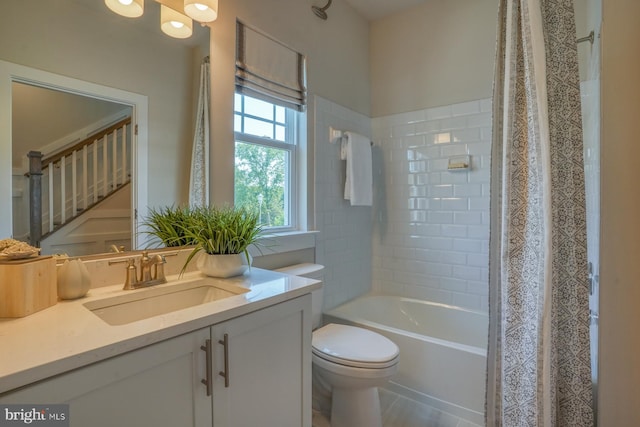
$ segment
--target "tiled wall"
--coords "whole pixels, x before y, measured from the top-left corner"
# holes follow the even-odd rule
[[[325,265],[324,292],[324,308],[329,309],[371,290],[371,255],[372,241],[371,237],[372,207],[353,207],[343,198],[345,174],[345,161],[340,159],[340,145],[329,143],[329,126],[336,129],[353,131],[371,137],[371,119],[339,105],[319,97],[315,97],[314,107],[315,163],[315,185],[316,227],[320,232],[316,242],[316,258],[319,263]]]
[[[372,123],[378,161],[374,168],[375,191],[380,197],[381,203],[376,206],[372,240],[373,290],[377,292],[417,298],[487,311],[488,277],[489,196],[491,128],[491,100],[485,99],[372,119]],[[471,155],[471,171],[447,171],[449,156]]]

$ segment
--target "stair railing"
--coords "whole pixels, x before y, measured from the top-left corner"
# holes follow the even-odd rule
[[[28,152],[29,166],[30,244],[38,247],[42,239],[90,208],[130,181],[131,167],[130,151],[131,145],[131,117],[128,117],[94,134],[72,146],[43,159],[42,153],[35,151]]]

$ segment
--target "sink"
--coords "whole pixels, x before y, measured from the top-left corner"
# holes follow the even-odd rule
[[[189,282],[131,291],[127,291],[127,294],[91,301],[83,304],[87,309],[110,325],[122,325],[160,315],[242,294],[250,290],[241,286],[213,284],[207,279],[198,279]]]

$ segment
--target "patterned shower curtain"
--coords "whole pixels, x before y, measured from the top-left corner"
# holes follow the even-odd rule
[[[202,60],[201,68],[198,105],[197,108],[192,152],[192,156],[190,176],[189,201],[190,206],[208,206],[209,196],[209,190],[208,186],[209,178],[209,120],[210,102],[209,58],[208,56]]]
[[[489,333],[486,415],[487,427],[557,426],[593,426],[593,419],[589,337],[589,290],[587,278],[586,221],[580,94],[573,0],[500,0],[494,103],[491,202]]]

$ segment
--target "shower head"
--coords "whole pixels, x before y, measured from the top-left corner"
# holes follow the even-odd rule
[[[328,0],[328,2],[325,6],[321,8],[317,6],[312,6],[312,11],[313,11],[315,15],[324,20],[327,20],[328,15],[327,17],[326,11],[331,5],[332,4],[332,0]]]

